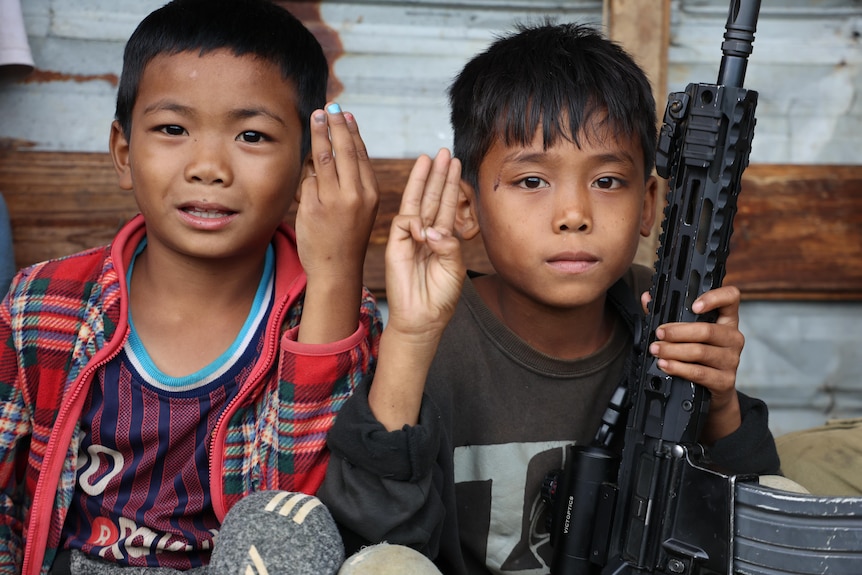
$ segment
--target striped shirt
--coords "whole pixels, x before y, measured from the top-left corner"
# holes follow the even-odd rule
[[[187,569],[206,564],[220,525],[212,506],[208,462],[209,439],[220,414],[233,397],[260,355],[264,339],[264,328],[273,297],[273,254],[269,249],[264,272],[248,317],[232,345],[209,365],[187,376],[174,377],[164,374],[151,360],[130,319],[130,335],[121,353],[100,371],[87,399],[81,421],[81,436],[76,489],[64,530],[65,546],[124,565]]]

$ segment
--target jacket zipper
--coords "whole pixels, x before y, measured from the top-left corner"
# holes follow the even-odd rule
[[[281,327],[285,308],[291,297],[287,296],[281,299],[278,309],[271,319],[271,324],[267,332],[267,344],[265,348],[267,354],[264,362],[258,362],[258,368],[237,394],[225,408],[218,420],[211,436],[209,465],[210,487],[213,509],[220,523],[226,515],[223,477],[221,473],[215,473],[224,469],[224,453],[222,447],[227,428],[227,423],[235,412],[239,405],[254,391],[264,375],[270,368],[280,347]],[[275,341],[274,345],[269,345],[270,341]]]
[[[73,408],[79,409],[80,396],[85,387],[85,382],[90,382],[95,372],[101,367],[119,355],[128,336],[128,288],[125,282],[125,275],[127,258],[123,257],[129,242],[144,236],[144,229],[141,223],[136,226],[133,218],[115,238],[111,247],[109,256],[113,259],[120,289],[120,313],[114,337],[88,361],[75,383],[69,398],[61,405],[49,438],[33,497],[28,524],[28,543],[25,548],[21,575],[40,575],[51,524],[51,516],[53,512],[53,498],[46,504],[42,503],[47,482],[52,484],[48,495],[55,498],[64,458],[56,453],[62,445],[68,446],[71,441],[71,433],[75,426],[65,424]],[[143,218],[139,215],[135,217],[142,222]]]

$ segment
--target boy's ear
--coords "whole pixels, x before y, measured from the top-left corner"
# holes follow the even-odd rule
[[[114,166],[119,178],[119,185],[122,190],[132,190],[133,186],[130,163],[130,145],[118,121],[112,121],[109,143],[110,152]]]
[[[644,237],[648,237],[652,231],[655,220],[658,196],[658,179],[652,174],[645,184],[645,189],[644,200],[641,219],[640,234]]]
[[[464,240],[472,240],[479,232],[477,197],[473,186],[461,179],[458,203],[456,210],[455,229],[457,236]]]

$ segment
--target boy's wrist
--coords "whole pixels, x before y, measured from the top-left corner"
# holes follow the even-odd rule
[[[390,310],[389,319],[381,337],[386,339],[391,347],[403,348],[405,353],[421,354],[430,350],[430,355],[434,355],[448,323],[442,322],[429,321],[418,323],[414,320],[407,322],[398,317]]]
[[[711,406],[701,437],[702,441],[709,445],[713,444],[717,441],[732,434],[739,429],[742,424],[741,410],[737,395],[734,390],[733,396],[730,400],[720,405]]]
[[[381,336],[379,357],[374,379],[369,394],[369,407],[379,422],[389,431],[399,430],[406,425],[417,425],[426,378],[435,354],[439,337],[435,338],[404,336],[387,327]]]
[[[405,331],[389,323],[381,336],[381,349],[385,348],[391,351],[398,357],[419,359],[427,358],[430,366],[430,360],[435,354],[442,336],[442,330],[427,329],[421,330],[411,330]]]
[[[326,264],[312,264],[306,265],[303,261],[303,267],[307,280],[307,284],[317,284],[323,289],[345,289],[344,286],[362,285],[363,270],[363,266],[362,262],[348,261],[343,261],[334,258],[327,260]]]
[[[330,343],[344,339],[353,334],[358,327],[362,294],[362,286],[361,279],[343,277],[339,280],[333,276],[326,278],[308,278],[298,336],[298,341],[305,343]]]

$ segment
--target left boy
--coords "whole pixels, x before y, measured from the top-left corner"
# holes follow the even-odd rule
[[[372,369],[381,327],[374,299],[362,286],[363,260],[377,205],[376,182],[354,119],[333,103],[322,110],[329,70],[321,48],[309,31],[284,9],[265,0],[177,0],[148,15],[128,41],[109,146],[122,188],[133,192],[141,213],[120,230],[111,245],[34,266],[19,273],[0,309],[0,496],[0,574],[64,572],[54,564],[58,551],[80,554],[108,565],[185,570],[206,566],[224,515],[242,497],[262,490],[316,492],[329,459],[323,440],[341,404]],[[295,197],[299,200],[295,232],[282,224]]]

